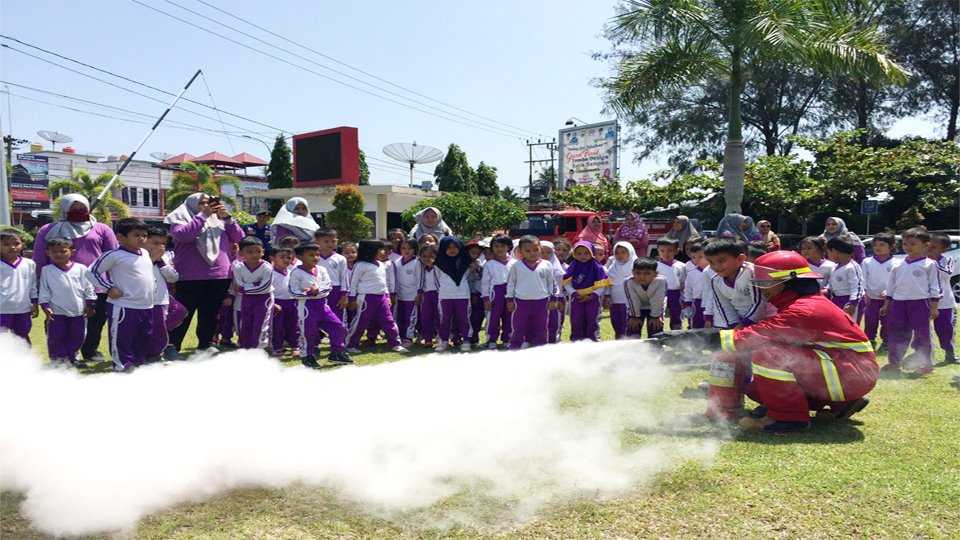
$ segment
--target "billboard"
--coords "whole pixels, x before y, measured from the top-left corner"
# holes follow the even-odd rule
[[[49,178],[49,164],[47,156],[32,154],[17,154],[18,163],[14,166],[9,179],[11,197],[14,209],[26,211],[49,208],[49,197],[47,193],[47,189]]]
[[[358,129],[351,127],[336,128],[294,135],[292,144],[293,148],[293,187],[305,187],[338,184],[359,184],[359,160]]]
[[[566,128],[559,130],[559,164],[560,188],[564,189],[577,185],[597,183],[603,179],[610,179],[616,176],[618,169],[619,126],[616,121],[603,122]]]

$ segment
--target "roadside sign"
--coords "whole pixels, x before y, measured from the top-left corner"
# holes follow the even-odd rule
[[[863,215],[875,215],[879,213],[879,201],[875,200],[862,200],[861,203],[861,208],[860,213]]]

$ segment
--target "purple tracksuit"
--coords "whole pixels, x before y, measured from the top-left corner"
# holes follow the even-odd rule
[[[682,303],[681,299],[682,293],[682,289],[675,289],[671,290],[667,290],[666,296],[667,302],[667,310],[669,314],[670,326],[671,330],[678,330],[682,328]]]
[[[232,299],[231,306],[221,305],[218,314],[218,330],[220,337],[220,344],[229,343],[232,339],[235,331],[236,321],[235,305],[237,301],[237,296],[233,295],[226,295]]]
[[[274,312],[272,320],[272,346],[274,353],[278,354],[282,352],[286,343],[291,349],[299,347],[299,327],[297,311],[297,301],[294,299],[278,299],[274,302],[281,308],[280,312]]]
[[[317,299],[307,299],[298,305],[298,318],[300,338],[299,342],[302,356],[315,357],[319,343],[319,331],[321,327],[330,337],[330,345],[331,351],[342,351],[344,347],[345,330],[342,323],[327,303],[327,297]]]
[[[432,342],[437,333],[437,328],[439,316],[439,306],[438,291],[435,290],[431,291],[425,291],[421,293],[421,299],[419,307],[417,319],[420,327],[420,335],[428,345],[431,341]]]
[[[448,342],[451,336],[451,330],[459,338],[469,339],[470,335],[470,323],[468,314],[469,310],[469,299],[444,299],[439,301],[439,315],[440,321],[438,333],[440,342]]]
[[[29,336],[32,325],[32,317],[30,312],[17,314],[0,314],[0,329],[8,329],[14,334],[24,339],[30,344]]]
[[[938,315],[934,322],[934,328],[939,341],[940,346],[948,355],[954,352],[953,338],[955,329],[955,308],[946,308],[938,310]],[[945,294],[952,294],[952,291],[945,291]]]
[[[830,295],[831,302],[843,310],[846,306],[846,305],[850,303],[850,295]],[[857,303],[852,317],[854,320],[858,320],[859,316],[860,305],[861,304]]]
[[[348,310],[344,309],[342,310],[338,308],[338,305],[342,296],[342,289],[340,285],[333,285],[326,299],[327,304],[340,321],[342,325],[345,317],[349,317]],[[327,335],[322,329],[319,333],[319,337],[321,341]],[[344,325],[344,330],[347,328]]]
[[[417,323],[417,314],[416,303],[413,301],[406,301],[398,300],[394,307],[394,317],[398,327],[399,336],[401,340],[412,340],[414,336]]]
[[[71,362],[75,361],[77,353],[84,341],[86,332],[86,319],[83,315],[77,316],[54,315],[48,319],[46,324],[48,352],[50,359],[65,359]]]
[[[611,325],[614,331],[615,339],[620,339],[627,335],[628,320],[627,309],[627,304],[611,303],[609,307]]]
[[[888,328],[887,317],[881,317],[880,311],[884,303],[884,299],[875,299],[866,297],[864,311],[864,326],[865,332],[869,340],[872,341],[877,337],[879,326],[879,333],[882,340],[886,343],[888,339]]]
[[[154,308],[141,309],[127,308],[108,303],[108,315],[110,322],[109,332],[111,356],[115,365],[123,369],[144,364],[149,355],[148,347],[144,347],[144,342],[149,343],[153,342],[154,324]]]
[[[511,337],[512,325],[512,318],[510,313],[506,311],[506,295],[507,283],[502,283],[493,287],[493,295],[490,300],[490,310],[486,320],[488,320],[487,331],[488,341],[495,343],[498,339],[502,342],[509,342]]]
[[[168,334],[166,330],[166,326],[168,307],[167,305],[155,305],[151,310],[151,316],[154,331],[151,333],[147,347],[147,358],[156,357],[163,353],[168,344]]]
[[[529,300],[519,299],[515,300],[516,309],[512,314],[513,333],[510,342],[510,349],[519,349],[525,341],[531,346],[539,346],[547,343],[548,331],[548,306],[550,297],[541,299]]]
[[[592,293],[588,296],[586,301],[580,301],[577,294],[572,295],[570,302],[571,341],[589,339],[595,341],[599,341],[599,319],[601,304],[599,295]]]
[[[265,294],[242,294],[238,320],[238,346],[242,348],[260,348],[267,347],[271,341],[269,337],[273,307],[273,293]]]
[[[470,300],[470,316],[469,314],[471,330],[470,343],[475,344],[479,343],[479,335],[483,325],[485,315],[485,311],[483,305],[483,301],[480,293],[472,293]]]
[[[917,300],[893,300],[890,305],[886,320],[889,327],[889,362],[897,366],[903,358],[910,343],[911,333],[913,336],[913,347],[917,355],[924,359],[925,364],[932,364],[932,355],[930,329],[930,310],[929,301],[925,299]]]
[[[704,308],[703,308],[701,299],[694,299],[692,305],[693,315],[690,322],[690,327],[696,329],[705,328],[705,323]]]
[[[558,303],[558,309],[554,310],[548,312],[548,343],[558,343],[561,338],[560,334],[564,323],[566,306],[566,300],[561,297],[556,297],[552,300]]]
[[[357,348],[364,331],[375,326],[376,330],[372,336],[375,340],[377,332],[381,330],[385,333],[388,345],[394,347],[400,345],[398,327],[393,317],[389,294],[359,294],[356,299],[358,307],[357,314],[351,324],[348,336],[348,347]]]

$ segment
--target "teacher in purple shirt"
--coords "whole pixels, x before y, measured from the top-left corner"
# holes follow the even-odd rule
[[[46,253],[47,240],[63,237],[72,241],[74,252],[70,260],[90,267],[105,252],[118,248],[118,241],[110,226],[98,222],[90,213],[90,204],[87,198],[80,194],[66,194],[60,198],[58,220],[40,228],[35,239],[33,257],[38,272],[49,262]],[[82,358],[86,361],[98,362],[105,360],[98,350],[100,344],[103,328],[106,322],[106,291],[98,289],[94,315],[88,318],[86,324],[86,334],[81,349]]]
[[[238,243],[244,236],[242,229],[232,218],[225,207],[219,202],[209,203],[210,197],[203,193],[194,193],[164,219],[169,226],[174,243],[174,266],[179,274],[175,297],[188,310],[184,322],[170,333],[170,343],[179,351],[194,313],[198,314],[196,333],[198,340],[197,351],[210,348],[217,325],[218,312],[230,284],[231,253],[233,244]]]

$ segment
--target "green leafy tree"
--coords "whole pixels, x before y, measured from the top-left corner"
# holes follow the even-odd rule
[[[360,149],[359,154],[359,185],[369,185],[369,181],[370,173],[368,165],[366,159],[364,151]]]
[[[470,167],[466,154],[455,143],[450,145],[444,158],[436,167],[434,173],[440,191],[447,192],[457,192],[473,194],[477,194],[477,175],[475,170]]]
[[[344,184],[337,186],[332,202],[334,209],[326,214],[326,223],[337,231],[340,238],[352,241],[356,241],[370,236],[374,226],[374,222],[364,215],[364,198],[358,187],[353,185]]]
[[[172,180],[171,187],[167,193],[165,202],[166,208],[173,209],[180,205],[193,193],[202,192],[208,195],[221,197],[222,201],[232,207],[236,205],[236,201],[232,197],[224,195],[222,188],[227,185],[232,186],[237,194],[243,189],[240,180],[230,175],[217,175],[209,165],[185,162],[181,166],[181,171],[177,172]]]
[[[285,188],[289,188],[293,186],[292,155],[290,147],[282,134],[278,134],[275,140],[266,174],[269,189]],[[269,201],[271,213],[275,214],[283,203],[283,201],[275,200]],[[361,168],[365,162],[361,161]]]
[[[524,202],[523,201],[519,193],[517,193],[511,186],[507,186],[500,190],[500,197],[507,201],[520,205]]]
[[[256,221],[256,217],[245,211],[237,209],[233,209],[230,213],[234,220],[238,225],[243,226],[254,224]]]
[[[872,82],[905,82],[908,73],[887,56],[885,46],[876,28],[855,19],[846,8],[832,0],[626,0],[610,35],[624,44],[636,44],[638,50],[621,58],[616,76],[605,81],[608,105],[623,116],[662,99],[668,93],[711,80],[728,81],[729,101],[724,113],[727,125],[723,165],[726,212],[740,212],[743,196],[745,158],[741,107],[745,84],[753,74],[745,69],[754,57],[772,49],[791,65],[807,66],[820,72],[857,74]]]
[[[26,230],[15,226],[0,225],[0,232],[7,232],[12,233],[18,235],[25,246],[32,246],[33,242],[35,238],[33,234]]]
[[[477,194],[481,196],[495,197],[499,197],[500,192],[497,183],[497,171],[496,167],[491,166],[481,161],[476,170],[476,184]]]
[[[114,173],[106,172],[93,179],[86,170],[78,169],[73,172],[71,179],[58,179],[50,181],[47,189],[49,194],[55,198],[51,204],[51,209],[59,209],[60,196],[71,193],[77,193],[86,197],[92,204],[113,177]],[[103,199],[93,212],[95,218],[99,221],[107,224],[111,223],[111,217],[124,218],[129,215],[129,206],[113,196],[113,190],[118,190],[124,187],[121,180],[117,180],[111,187],[111,192],[107,192]]]
[[[462,193],[445,193],[439,197],[421,200],[401,215],[408,228],[414,224],[413,214],[424,208],[434,206],[440,210],[444,220],[458,236],[468,238],[477,235],[488,234],[496,230],[504,230],[516,226],[526,218],[526,214],[522,206],[505,198],[485,197]]]

